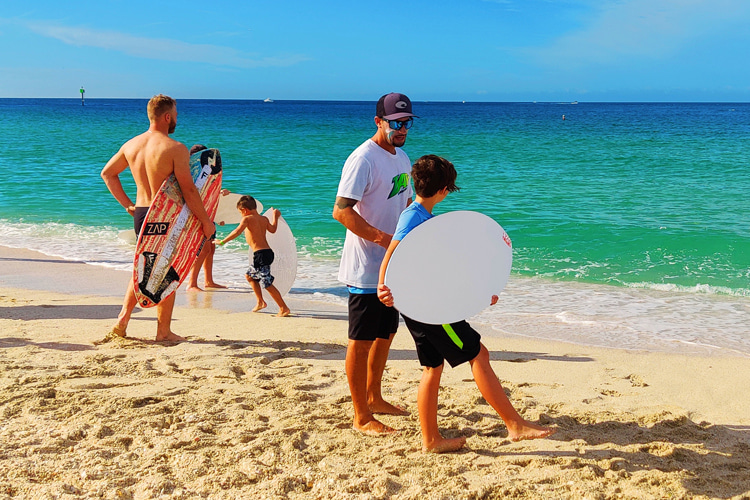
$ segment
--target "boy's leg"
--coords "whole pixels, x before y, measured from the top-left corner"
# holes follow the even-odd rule
[[[555,433],[556,429],[540,426],[524,420],[512,405],[507,396],[489,361],[489,353],[484,345],[480,344],[480,352],[470,363],[475,381],[483,397],[495,410],[504,421],[509,433],[509,438],[513,441],[542,438],[546,437]]]
[[[156,341],[180,341],[185,340],[185,338],[175,334],[171,330],[171,319],[176,297],[176,293],[172,293],[166,298],[161,300],[157,306],[157,328]]]
[[[256,298],[257,304],[252,310],[252,312],[257,312],[268,306],[263,299],[261,288],[259,282],[258,282],[247,275],[245,275],[246,279],[250,284],[252,288]]]
[[[279,307],[279,311],[277,316],[282,317],[288,316],[290,314],[290,310],[284,301],[280,293],[276,287],[271,284],[266,289],[276,303]]]
[[[446,439],[440,434],[437,420],[438,396],[441,376],[444,365],[436,367],[424,366],[418,393],[418,410],[423,442],[422,450],[426,452],[441,453],[455,451],[464,446],[466,440],[463,436],[458,438]]]

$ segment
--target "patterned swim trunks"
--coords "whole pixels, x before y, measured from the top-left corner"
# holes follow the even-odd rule
[[[252,280],[259,282],[260,286],[265,289],[273,283],[274,278],[271,274],[271,267],[270,267],[274,260],[274,252],[270,249],[264,249],[253,252],[253,264],[248,269],[246,273]]]

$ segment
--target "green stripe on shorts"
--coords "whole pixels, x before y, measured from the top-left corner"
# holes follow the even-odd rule
[[[443,324],[442,326],[447,334],[451,339],[459,348],[460,349],[462,349],[464,345],[462,341],[455,332],[450,324]]]

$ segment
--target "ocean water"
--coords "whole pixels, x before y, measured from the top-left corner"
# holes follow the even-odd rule
[[[416,121],[404,148],[412,160],[429,153],[445,156],[457,166],[461,191],[450,195],[436,210],[476,209],[496,219],[512,237],[514,249],[513,273],[499,304],[473,318],[503,333],[613,347],[750,356],[750,179],[750,104],[612,103],[446,103],[414,101]],[[146,100],[89,99],[83,107],[77,99],[0,99],[0,244],[121,269],[130,269],[133,248],[116,236],[133,221],[107,191],[98,172],[125,140],[147,129]],[[374,133],[373,102],[179,100],[176,139],[188,145],[199,142],[222,151],[225,189],[257,197],[267,207],[279,207],[297,237],[300,265],[292,295],[313,300],[344,302],[345,291],[335,277],[345,230],[331,216],[340,170],[349,152]],[[232,286],[247,287],[242,274],[246,266],[246,244],[236,240],[218,251],[214,268],[216,279]],[[122,174],[125,187],[134,198],[132,177]]]

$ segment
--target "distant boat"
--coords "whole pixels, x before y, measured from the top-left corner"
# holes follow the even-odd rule
[[[270,103],[275,102],[270,98],[265,98],[263,102],[268,103]]]
[[[571,102],[571,104],[577,105],[578,103],[578,101],[575,101]]]

